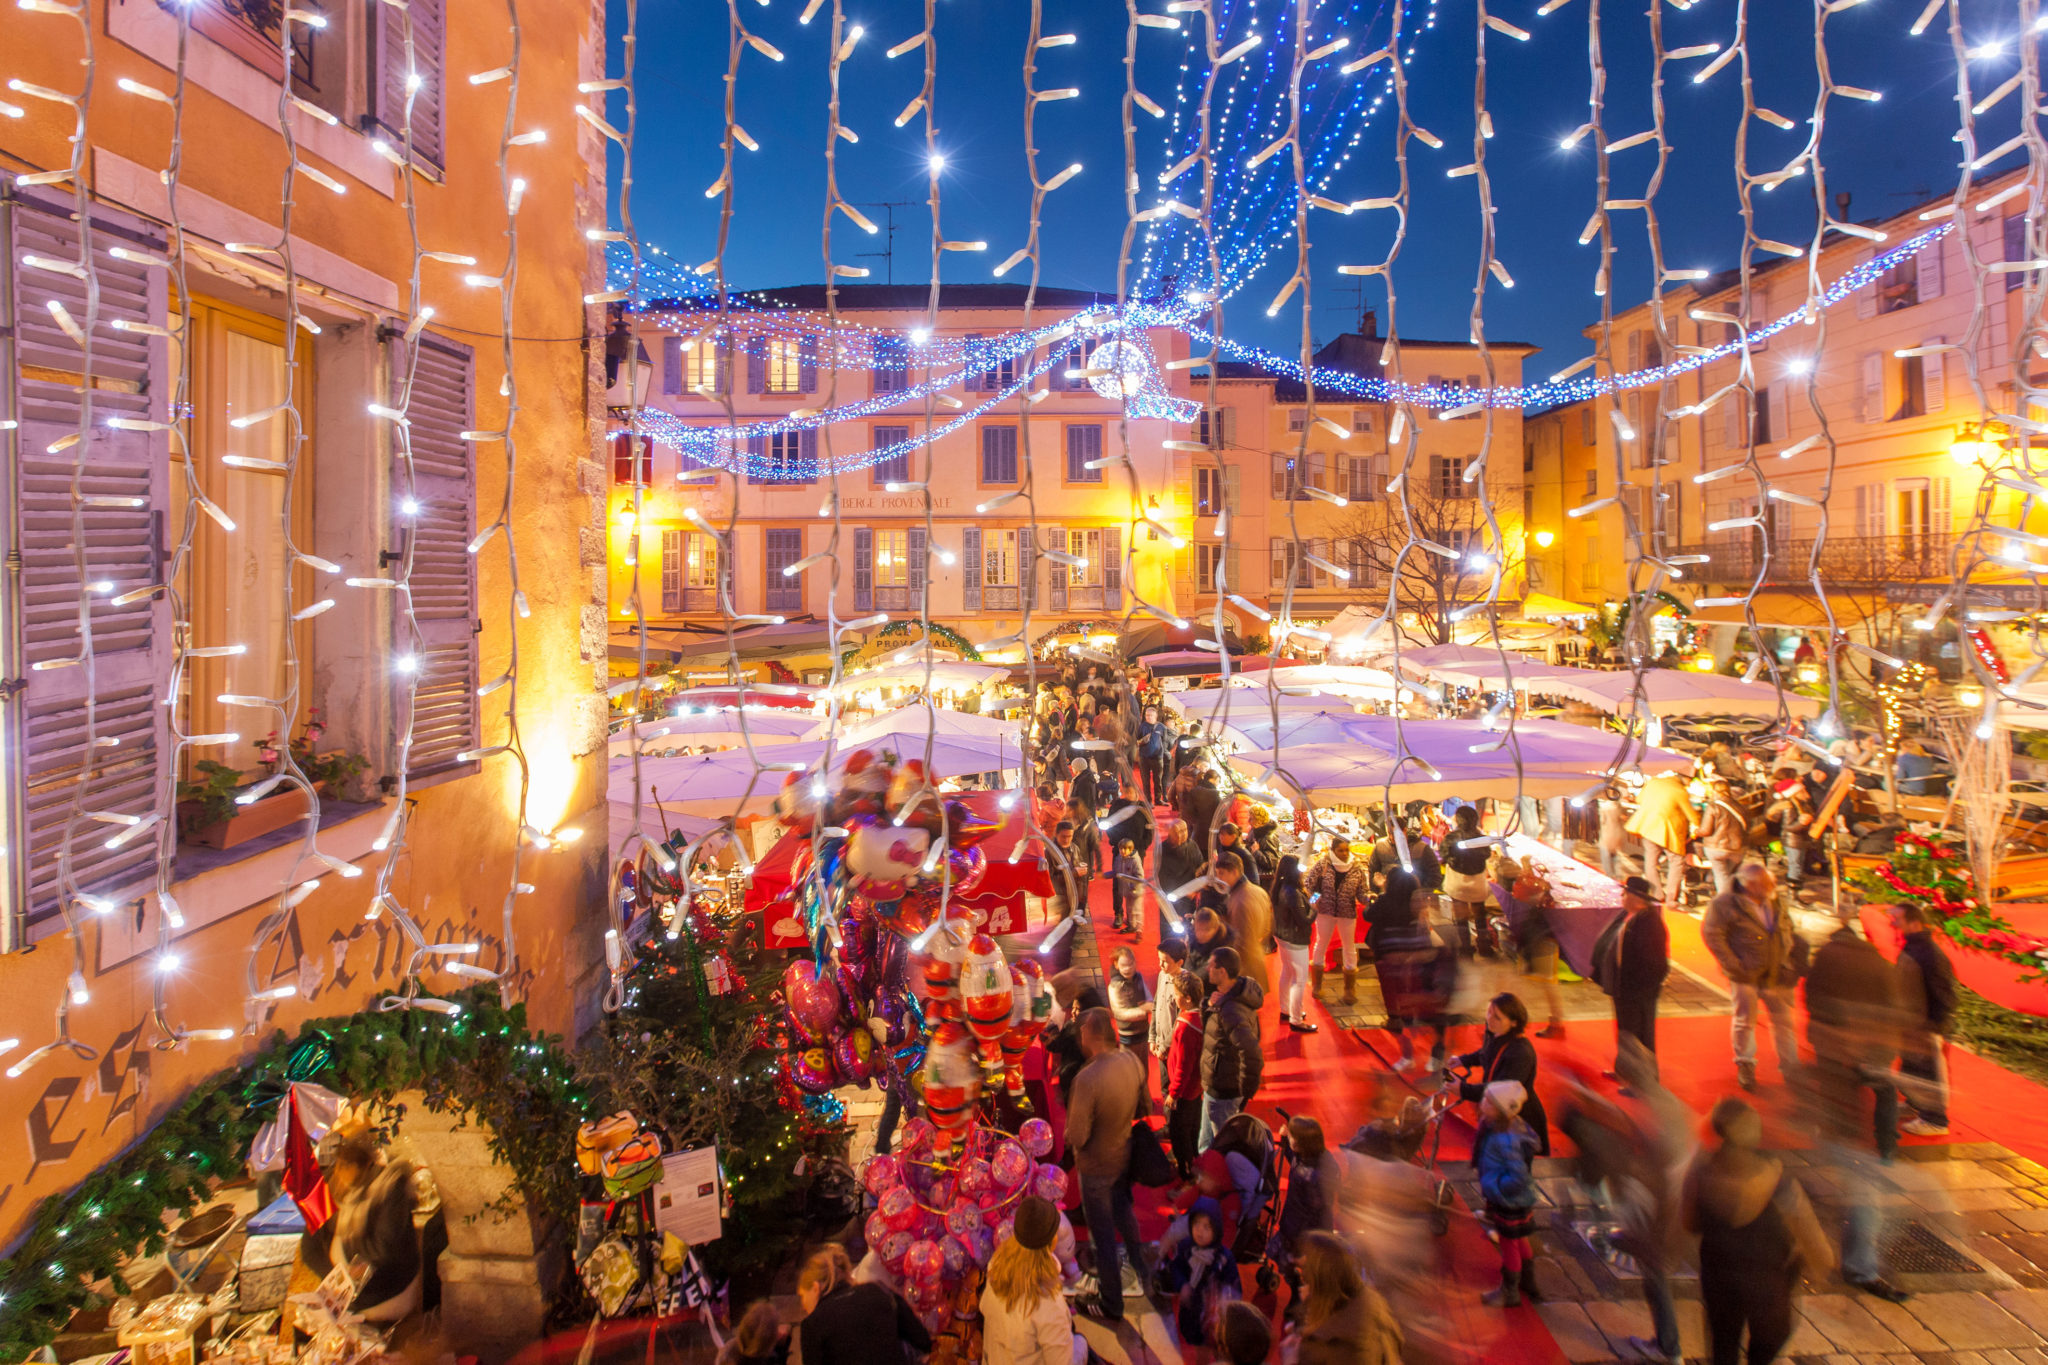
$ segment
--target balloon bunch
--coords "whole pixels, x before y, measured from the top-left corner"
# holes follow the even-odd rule
[[[975,1317],[980,1272],[997,1246],[1010,1232],[1019,1201],[1032,1192],[1057,1202],[1065,1193],[1066,1175],[1058,1166],[1042,1160],[1052,1149],[1053,1133],[1044,1119],[1029,1119],[1013,1137],[987,1124],[972,1124],[959,1144],[949,1144],[939,1128],[922,1118],[904,1124],[895,1155],[873,1156],[862,1171],[863,1184],[876,1203],[865,1224],[867,1244],[904,1289],[905,1296],[936,1334],[949,1317],[963,1323]],[[955,1349],[962,1360],[978,1359],[978,1345],[963,1335]]]

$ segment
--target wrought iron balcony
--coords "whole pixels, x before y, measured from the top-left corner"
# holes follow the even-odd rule
[[[1821,550],[1818,568],[1824,582],[1831,586],[1869,586],[1949,575],[1950,532],[1923,532],[1872,536],[1829,534]],[[1764,567],[1764,586],[1790,586],[1808,583],[1813,571],[1814,537],[1774,537],[1766,567],[1763,540],[1755,531],[1718,535],[1707,543],[1671,548],[1672,557],[1705,556],[1706,562],[1684,566],[1685,578],[1696,582],[1747,583],[1756,581],[1760,567]]]

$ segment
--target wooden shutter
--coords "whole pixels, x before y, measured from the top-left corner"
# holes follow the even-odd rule
[[[1285,585],[1289,575],[1288,541],[1277,536],[1269,538],[1270,582],[1276,592]]]
[[[667,614],[681,613],[683,606],[683,564],[684,532],[679,528],[664,528],[662,532],[661,551],[661,575],[662,611]]]
[[[1769,429],[1767,438],[1772,442],[1786,442],[1790,436],[1788,407],[1785,381],[1780,381],[1769,385],[1766,391]]]
[[[921,605],[927,579],[928,561],[928,546],[926,530],[922,527],[908,528],[907,537],[908,571],[907,584],[911,597]]]
[[[801,430],[799,436],[799,458],[800,466],[791,482],[814,484],[819,476],[818,457],[818,428],[806,427]]]
[[[1056,561],[1047,560],[1049,609],[1055,611],[1065,611],[1067,607],[1068,570],[1066,565]],[[1065,552],[1069,549],[1064,529],[1056,525],[1046,527],[1047,545],[1049,549]]]
[[[1224,469],[1224,509],[1234,516],[1239,510],[1241,491],[1241,468],[1234,464],[1225,464]]]
[[[1123,566],[1122,527],[1107,527],[1102,532],[1102,549],[1103,563],[1101,579],[1103,586],[1105,608],[1117,608],[1121,607]]]
[[[1856,294],[1856,316],[1860,319],[1868,319],[1876,316],[1877,296],[1881,283],[1881,277],[1865,284]],[[1856,264],[1858,268],[1866,266],[1873,260],[1874,252],[1867,250],[1857,255]],[[1864,420],[1877,420],[1867,416]]]
[[[872,611],[873,597],[873,539],[871,527],[855,527],[854,536],[854,595],[855,609],[863,613]]]
[[[1861,362],[1861,419],[1867,423],[1881,422],[1886,418],[1883,409],[1883,355],[1873,352],[1863,355]]]
[[[1916,291],[1919,302],[1941,296],[1944,288],[1944,269],[1943,248],[1946,238],[1937,238],[1920,249],[1916,256],[1918,267]]]
[[[747,361],[747,393],[752,394],[765,393],[767,374],[767,357],[763,339],[757,335],[744,338],[744,344]]]
[[[1185,545],[1174,551],[1174,573],[1176,597],[1176,605],[1189,604],[1198,590],[1196,583],[1196,562],[1198,551],[1205,552],[1210,548],[1206,546]]]
[[[767,447],[765,435],[757,432],[747,436],[746,445],[749,465],[747,480],[748,484],[760,484],[772,481],[766,462]]]
[[[1239,593],[1243,591],[1239,570],[1240,558],[1239,548],[1234,542],[1226,546],[1223,559],[1224,579],[1230,591]]]
[[[799,339],[799,391],[807,394],[817,392],[818,336],[806,335]]]
[[[1308,456],[1308,467],[1306,476],[1303,482],[1303,487],[1312,487],[1328,492],[1329,484],[1327,469],[1328,456],[1321,452],[1311,452]]]
[[[417,659],[406,778],[413,785],[475,771],[476,762],[458,763],[457,754],[479,747],[477,691],[479,676],[476,564],[467,547],[474,533],[475,484],[471,445],[460,434],[474,428],[474,361],[472,349],[427,331],[420,335],[406,429],[412,456],[411,493],[422,509],[412,520],[410,595],[418,632],[412,651]],[[402,612],[394,626],[394,640],[401,653],[409,642]],[[402,460],[393,481],[406,487]]]
[[[1953,531],[1952,480],[1944,475],[1931,479],[1930,506],[1930,529],[1938,535],[1945,537]]]
[[[965,613],[977,613],[981,610],[982,586],[985,570],[982,554],[982,530],[976,526],[963,527],[961,560],[962,566],[962,606]]]
[[[1020,599],[1025,609],[1035,609],[1039,599],[1035,575],[1038,556],[1031,532],[1027,529],[1021,529],[1017,536],[1017,579],[1020,590]]]
[[[1945,353],[1937,350],[1929,352],[1921,357],[1922,401],[1921,407],[1924,414],[1936,414],[1945,409]],[[1944,337],[1935,337],[1923,344],[1935,346],[1944,345]],[[1932,258],[1931,249],[1923,257],[1923,261]]]
[[[412,0],[403,8],[386,3],[370,5],[370,75],[366,121],[374,130],[380,130],[398,147],[404,143],[409,77],[415,70],[422,81],[411,103],[411,135],[415,160],[438,171],[445,166],[444,136],[445,66],[445,0]],[[405,41],[410,21],[412,48],[409,62]]]
[[[1743,391],[1737,389],[1729,393],[1722,401],[1723,431],[1723,446],[1731,452],[1740,452],[1747,448],[1746,418],[1748,411],[1747,397]]]
[[[6,766],[0,770],[5,919],[0,946],[22,947],[22,930],[59,913],[58,853],[68,843],[73,885],[108,895],[140,890],[154,864],[158,840],[153,832],[108,850],[109,825],[70,818],[85,783],[81,808],[144,815],[158,809],[169,753],[164,697],[171,657],[169,602],[162,593],[118,607],[97,596],[89,613],[94,667],[52,665],[81,657],[80,583],[75,560],[71,485],[78,448],[47,449],[79,429],[83,351],[59,326],[46,305],[60,301],[81,328],[87,319],[84,281],[23,264],[26,256],[71,262],[82,258],[69,196],[16,191],[1,200],[13,365],[6,377],[8,417],[5,506],[0,506],[0,556],[14,571],[0,581],[0,710]],[[139,499],[141,506],[83,508],[85,580],[113,582],[119,593],[161,581],[169,493],[167,441],[162,433],[109,428],[109,418],[167,421],[168,348],[145,334],[113,329],[116,320],[162,328],[166,323],[166,273],[110,257],[113,245],[163,253],[163,235],[131,215],[94,207],[92,255],[101,286],[92,360],[92,429],[85,454],[85,495]],[[85,703],[90,695],[100,748],[86,750]]]
[[[684,391],[684,353],[682,347],[683,338],[676,336],[663,336],[662,341],[663,367],[661,392],[665,395],[681,395]]]

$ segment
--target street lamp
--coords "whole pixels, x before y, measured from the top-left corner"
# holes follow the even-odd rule
[[[1555,534],[1548,530],[1539,530],[1534,533],[1534,540],[1539,549],[1549,549],[1555,541]]]
[[[1980,425],[1964,429],[1950,447],[1950,456],[1959,465],[1966,467],[1976,465],[1988,467],[1997,456],[1999,449],[1997,443],[1987,439],[1984,427]]]

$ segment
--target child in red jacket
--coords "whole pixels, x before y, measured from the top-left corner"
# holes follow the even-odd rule
[[[1189,1004],[1177,1017],[1166,1059],[1168,1082],[1166,1090],[1167,1129],[1172,1152],[1183,1182],[1192,1177],[1203,1099],[1201,1060],[1203,1045],[1203,1021],[1200,1005],[1202,997],[1201,985],[1191,972],[1181,972],[1178,982],[1179,998]]]

